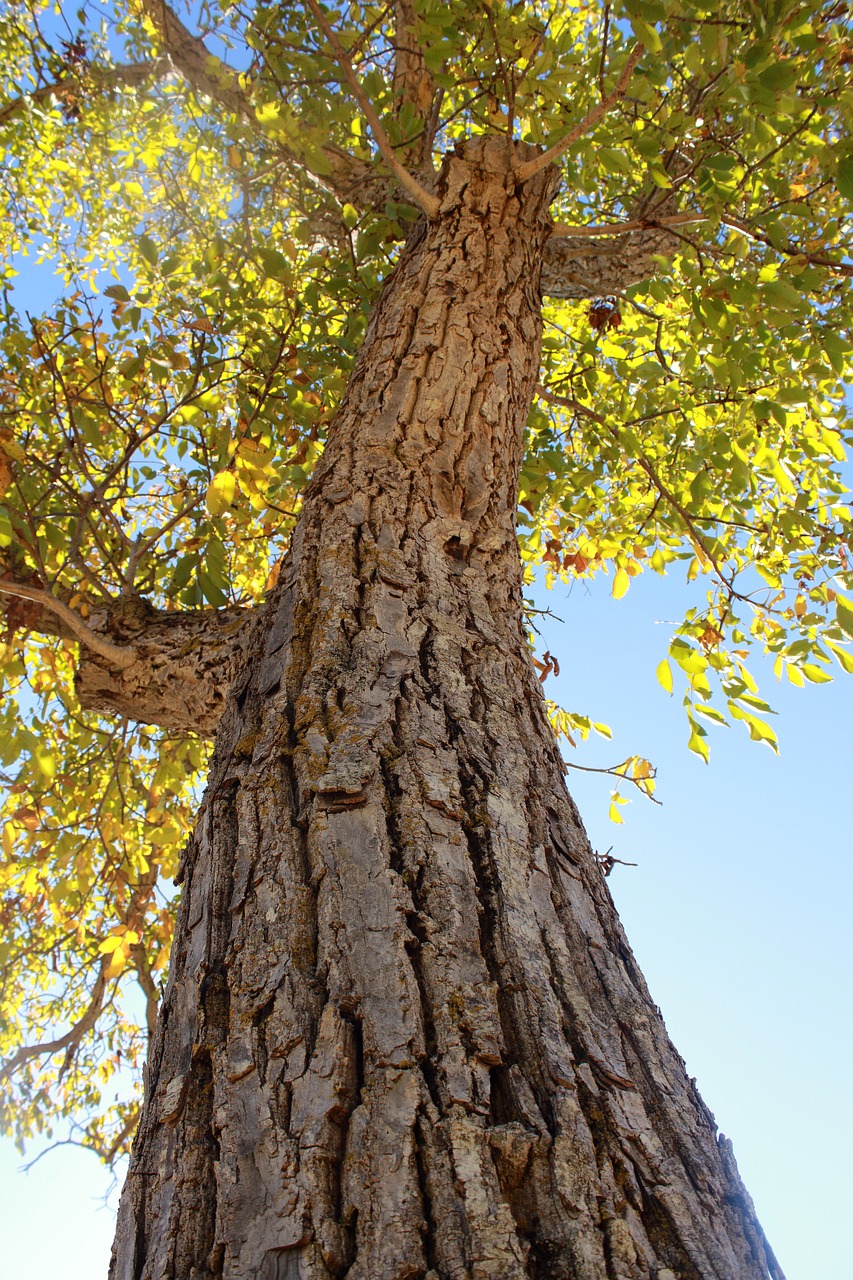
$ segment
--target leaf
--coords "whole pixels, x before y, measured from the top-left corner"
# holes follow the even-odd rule
[[[615,575],[612,588],[612,597],[617,600],[623,597],[626,593],[630,585],[630,576],[624,568],[619,568]]]
[[[130,295],[127,290],[122,284],[108,286],[104,291],[105,296],[115,301],[126,303],[130,301]]]
[[[119,945],[112,951],[110,960],[104,971],[104,975],[107,979],[118,976],[124,970],[127,960],[127,953],[119,941]]]
[[[618,806],[626,804],[626,799],[617,793],[612,793],[608,814],[609,820],[615,824],[624,824],[624,820]]]
[[[34,752],[34,758],[40,771],[46,779],[51,780],[56,776],[56,761],[49,752],[42,749],[39,749]]]
[[[710,754],[710,748],[707,739],[706,731],[694,721],[690,720],[691,731],[688,743],[688,749],[701,757],[706,764],[708,763]]]
[[[807,679],[813,683],[819,684],[831,682],[833,676],[822,667],[812,663],[804,663],[801,668],[803,674]]]
[[[258,255],[264,267],[265,273],[272,278],[289,280],[291,267],[286,258],[278,249],[261,246],[258,250]]]
[[[838,160],[836,176],[836,184],[839,194],[848,201],[853,201],[853,154],[848,154]]]
[[[673,690],[673,676],[671,667],[668,660],[664,659],[659,664],[656,670],[656,676],[659,683],[666,692],[672,694]]]
[[[158,247],[154,240],[145,233],[139,239],[138,244],[139,250],[144,260],[152,266],[156,265],[159,254]]]
[[[844,671],[849,674],[853,674],[853,654],[837,645],[826,638],[825,643],[835,656]]]
[[[840,595],[836,597],[836,620],[839,626],[847,636],[853,639],[853,602]]]
[[[233,473],[229,471],[220,471],[209,484],[206,495],[206,505],[211,516],[219,516],[229,509],[234,499],[236,490],[236,479]]]

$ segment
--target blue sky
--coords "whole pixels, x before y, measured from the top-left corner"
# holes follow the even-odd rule
[[[665,579],[636,579],[624,600],[612,602],[607,581],[558,588],[538,601],[565,619],[562,625],[542,619],[543,645],[559,656],[561,675],[548,681],[546,693],[567,707],[611,724],[614,742],[590,743],[578,758],[588,764],[610,764],[638,751],[658,765],[660,808],[636,796],[621,828],[607,821],[609,780],[570,771],[568,779],[595,847],[640,865],[614,868],[609,883],[631,942],[673,1039],[722,1129],[733,1140],[742,1175],[789,1280],[851,1280],[849,1151],[853,1134],[849,1063],[853,1060],[853,934],[848,921],[853,888],[850,821],[850,729],[853,724],[853,681],[841,675],[833,684],[796,689],[777,684],[768,670],[761,690],[779,712],[780,756],[749,740],[741,726],[713,731],[711,763],[707,766],[686,751],[686,724],[680,702],[662,693],[654,673],[686,597],[673,575]],[[28,1175],[17,1172],[22,1161],[9,1141],[0,1143],[0,1201],[6,1275],[61,1275],[67,1280],[106,1276],[116,1194],[103,1206],[110,1179],[91,1154],[64,1148],[46,1155]]]

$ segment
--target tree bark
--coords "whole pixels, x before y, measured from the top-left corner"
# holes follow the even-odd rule
[[[383,292],[321,463],[307,493],[288,563],[256,626],[222,720],[206,797],[182,865],[184,887],[171,968],[148,1068],[145,1106],[122,1201],[111,1273],[113,1280],[388,1280],[549,1277],[571,1280],[752,1280],[780,1276],[726,1143],[687,1076],[635,963],[571,799],[524,638],[514,518],[524,427],[540,363],[540,280],[554,176],[545,172],[516,190],[508,146],[480,138],[447,159],[439,180],[440,215],[415,231]]]

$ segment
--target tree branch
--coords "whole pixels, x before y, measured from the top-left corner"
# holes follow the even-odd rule
[[[193,88],[225,106],[237,115],[252,118],[254,114],[251,102],[237,74],[216,56],[209,51],[200,37],[192,34],[165,0],[142,0],[142,10],[157,32],[171,61]]]
[[[516,168],[516,177],[519,182],[525,182],[557,160],[581,137],[594,127],[625,94],[632,75],[645,50],[639,41],[632,50],[615,88],[605,97],[557,143],[540,155]],[[308,0],[313,8],[314,0]]]
[[[649,219],[636,218],[620,222],[598,225],[579,225],[575,226],[559,223],[555,224],[552,231],[552,238],[565,239],[596,237],[605,238],[653,228],[664,228],[691,223],[708,221],[705,216],[696,212],[679,214],[661,218]]]
[[[103,614],[103,623],[126,634],[131,663],[121,671],[94,658],[81,657],[74,683],[81,707],[103,714],[126,716],[140,723],[156,724],[165,729],[213,738],[234,678],[239,668],[258,609],[231,606],[219,609],[179,612],[160,611],[138,597],[126,603],[137,605],[134,616],[121,616],[121,600]]]
[[[192,88],[229,109],[246,123],[261,132],[252,98],[240,77],[220,59],[209,51],[201,38],[189,31],[171,7],[162,0],[143,0],[144,12],[154,26],[171,63]],[[322,173],[312,170],[309,164],[276,140],[274,145],[288,163],[312,174],[313,178],[338,199],[359,205],[384,203],[384,184],[381,194],[377,189],[380,184],[377,174],[371,165],[330,144],[320,148],[329,170]]]
[[[437,216],[440,205],[439,199],[420,184],[398,160],[377,113],[358,80],[350,60],[316,0],[307,0],[308,7],[329,44],[351,90],[370,127],[374,139],[381,155],[405,192],[413,201],[431,220]]]
[[[106,971],[111,957],[105,955],[101,960],[99,973],[94,985],[89,1005],[83,1015],[66,1034],[54,1040],[21,1047],[0,1070],[0,1081],[6,1080],[22,1065],[33,1058],[55,1053],[79,1043],[84,1034],[94,1026],[101,1011],[107,984]]]
[[[90,629],[79,615],[47,591],[27,585],[0,579],[0,593],[32,601],[51,612],[61,619],[72,633],[89,649],[116,667],[124,669],[131,665],[135,658],[128,647],[112,644]]]
[[[433,136],[430,126],[431,109],[435,95],[435,84],[425,61],[422,47],[416,34],[416,17],[412,0],[395,0],[395,24],[394,33],[395,55],[393,85],[398,101],[398,112],[405,104],[410,107],[423,127],[405,147],[404,157],[415,162],[417,168],[431,166],[431,152]]]
[[[672,235],[677,235],[675,228],[691,224],[707,223],[711,220],[705,215],[695,212],[687,212],[658,218],[643,219],[637,218],[615,223],[596,225],[582,225],[554,224],[551,239],[564,243],[570,240],[605,239],[649,231],[664,231],[672,228]],[[727,215],[719,218],[719,225],[732,229],[788,257],[802,257],[812,264],[826,267],[845,277],[853,277],[853,265],[837,261],[826,256],[805,251],[792,242],[782,245],[775,243],[762,232],[752,227],[747,221]],[[580,245],[571,251],[576,255],[601,253],[601,248],[594,247],[584,250]]]
[[[53,98],[62,99],[67,96],[91,91],[92,87],[105,91],[118,88],[134,88],[151,78],[164,74],[169,69],[168,64],[161,60],[154,60],[150,62],[125,64],[105,68],[89,65],[81,73],[68,76],[49,84],[43,85],[20,97],[12,100],[0,108],[0,127],[26,110],[30,105],[44,103]]]

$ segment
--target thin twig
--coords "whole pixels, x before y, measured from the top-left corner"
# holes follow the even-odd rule
[[[580,771],[610,776],[632,784],[648,799],[653,803],[662,806],[662,802],[655,797],[643,784],[654,779],[655,773],[650,774],[650,778],[637,778],[618,772],[621,766],[601,767],[585,766],[564,759],[563,763],[569,768]]]
[[[88,648],[114,665],[124,670],[132,664],[135,659],[132,652],[128,647],[115,645],[99,636],[89,628],[76,612],[72,610],[50,593],[27,585],[0,580],[0,593],[29,600],[52,612],[62,619],[75,636]]]
[[[137,570],[140,562],[144,555],[155,546],[157,542],[196,507],[201,501],[203,495],[196,495],[152,534],[147,539],[141,536],[134,542],[132,551],[124,576],[124,590],[129,591],[133,590]]]
[[[308,7],[329,44],[351,90],[368,123],[377,146],[384,160],[404,190],[429,218],[433,219],[437,216],[441,202],[435,195],[426,190],[400,162],[395,155],[392,145],[370,100],[365,93],[355,73],[353,66],[333,29],[329,24],[316,0],[307,0]]]
[[[557,143],[540,155],[516,168],[516,179],[520,182],[525,182],[557,160],[581,137],[585,134],[603,118],[614,104],[625,95],[632,75],[645,50],[643,44],[638,42],[631,51],[616,87]],[[313,9],[315,0],[307,0]]]

